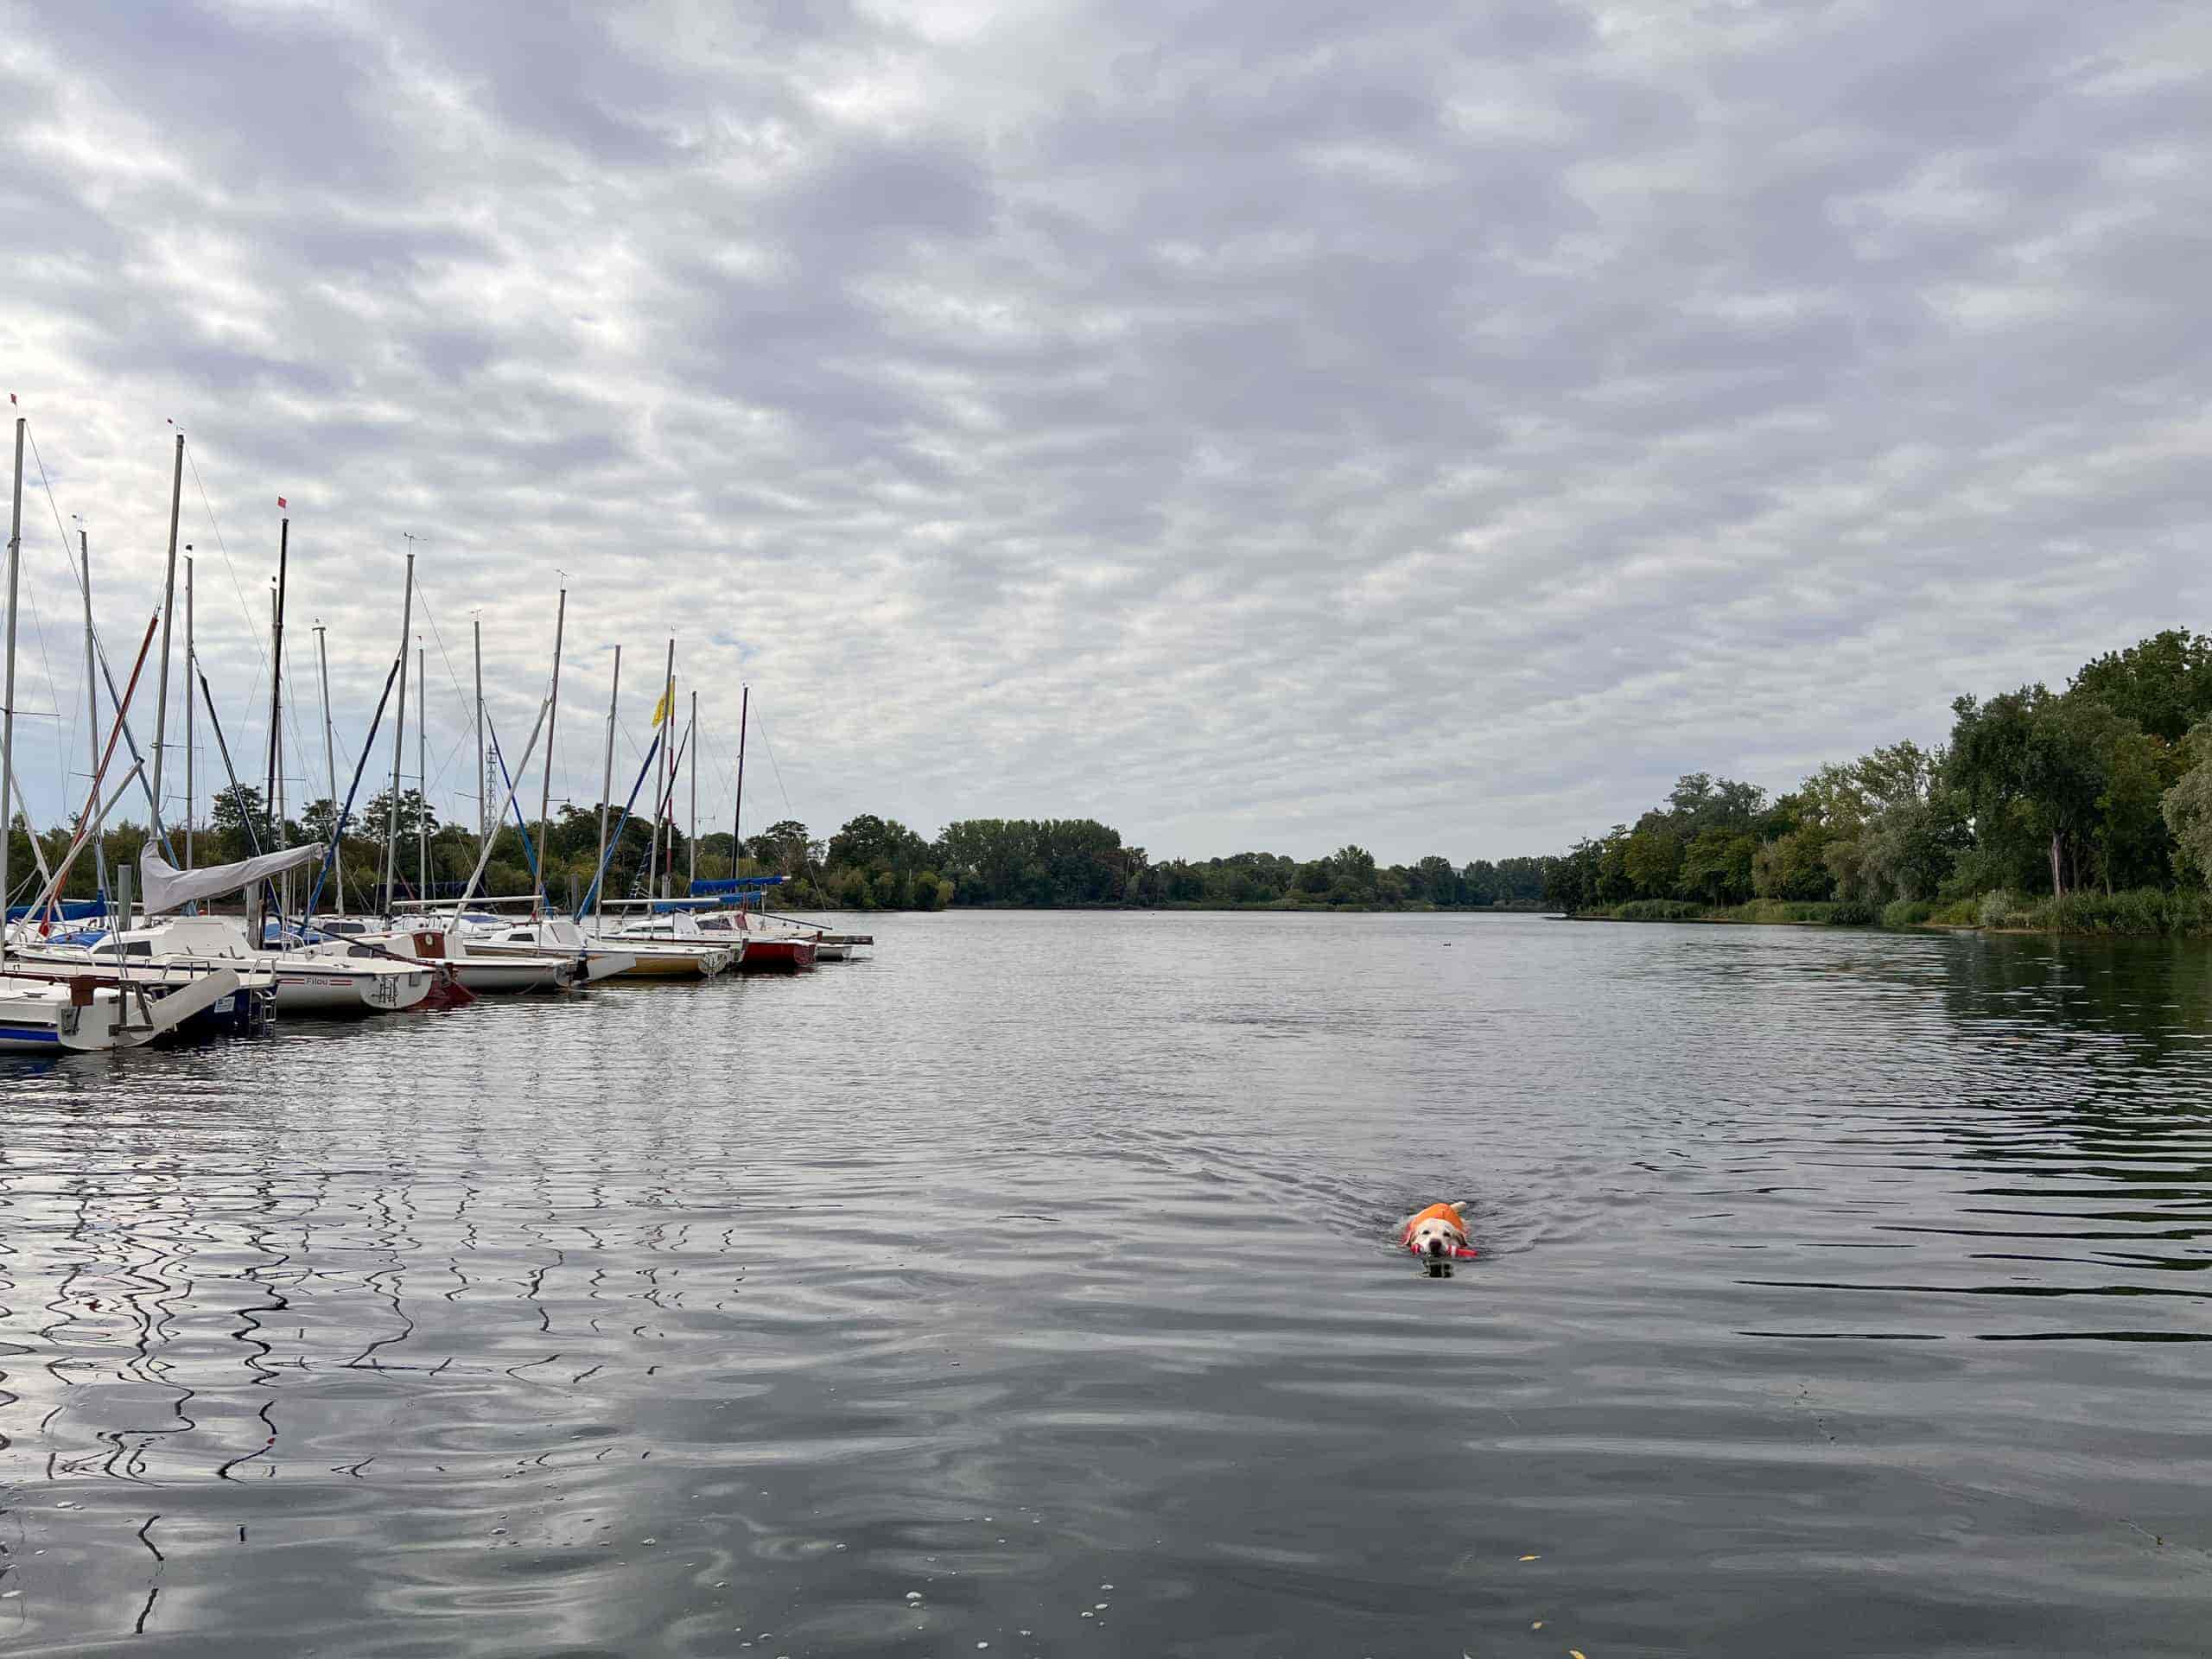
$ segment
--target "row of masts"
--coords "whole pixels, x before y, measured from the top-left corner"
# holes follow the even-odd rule
[[[162,814],[167,758],[173,618],[177,593],[185,436],[178,432],[174,445],[171,506],[161,606],[153,753],[149,767],[128,722],[128,706],[139,676],[134,667],[130,689],[119,696],[99,647],[93,619],[92,573],[88,534],[79,520],[78,552],[83,612],[86,708],[92,784],[76,841],[91,842],[99,891],[111,892],[103,831],[110,816],[134,780],[148,801],[149,843],[176,857]],[[653,885],[674,885],[673,788],[676,771],[697,731],[698,693],[690,691],[690,718],[682,746],[666,741],[675,727],[675,640],[670,639],[653,723],[657,733],[649,761],[657,779],[646,874]],[[205,700],[234,802],[251,829],[251,819],[205,677],[200,671],[194,641],[194,561],[188,543],[183,551],[184,653],[182,868],[194,868],[197,729],[195,686]],[[29,817],[29,804],[14,767],[16,637],[20,575],[22,498],[27,418],[16,420],[15,463],[8,561],[4,681],[0,679],[0,808],[19,802]],[[289,586],[289,512],[280,520],[278,562],[271,594],[269,728],[262,807],[280,836],[288,815],[283,734],[285,613]],[[415,557],[411,544],[406,556],[403,596],[402,646],[394,666],[397,696],[380,874],[385,909],[393,909],[399,885],[398,845],[409,678],[407,644],[412,633]],[[542,772],[531,899],[537,910],[546,907],[552,760],[564,643],[567,588],[563,585],[557,598],[551,687],[544,709],[546,753]],[[423,711],[416,721],[416,774],[422,784],[416,814],[418,895],[430,892],[427,801],[429,780],[426,652],[415,643],[414,678]],[[486,858],[498,826],[492,822],[488,763],[498,749],[487,754],[480,620],[473,622],[478,836]],[[608,854],[609,816],[621,680],[622,649],[614,647],[599,810],[597,868],[603,879]],[[326,628],[319,620],[314,627],[322,708],[325,768],[333,811],[340,812]],[[749,687],[742,693],[732,844],[741,846],[746,729],[749,721]],[[698,769],[695,750],[690,778],[689,880],[697,880]],[[118,734],[128,746],[133,765],[111,796],[102,785]],[[0,919],[10,889],[10,836],[0,833]],[[103,679],[117,715],[103,754],[99,691]],[[329,856],[342,905],[344,888],[342,834],[334,829]],[[509,785],[507,799],[512,804],[518,779]],[[0,809],[0,825],[13,815]]]

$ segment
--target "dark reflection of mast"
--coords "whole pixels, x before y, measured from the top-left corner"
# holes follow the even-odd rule
[[[158,1512],[149,1516],[136,1535],[153,1557],[156,1564],[149,1575],[147,1599],[142,1607],[133,1627],[133,1635],[143,1635],[154,1610],[161,1590],[160,1580],[166,1558],[149,1535],[151,1528],[162,1516]]]
[[[289,1311],[290,1303],[270,1275],[290,1262],[290,1253],[276,1249],[268,1236],[275,1224],[275,1198],[270,1178],[265,1173],[254,1187],[261,1206],[245,1228],[246,1244],[267,1260],[247,1268],[239,1277],[270,1299],[257,1306],[241,1306],[233,1310],[241,1323],[231,1337],[249,1351],[242,1355],[243,1363],[251,1375],[250,1387],[272,1388],[278,1372],[267,1360],[274,1347],[259,1335],[264,1327],[261,1315]],[[275,1400],[266,1400],[256,1413],[267,1432],[261,1446],[222,1462],[214,1471],[218,1479],[234,1479],[236,1468],[266,1456],[276,1441],[277,1431],[270,1414]]]
[[[185,1408],[194,1393],[189,1388],[168,1382],[163,1374],[168,1368],[157,1350],[166,1339],[165,1324],[169,1313],[168,1267],[188,1259],[180,1239],[194,1236],[182,1227],[170,1228],[161,1187],[130,1199],[133,1214],[111,1219],[110,1225],[118,1243],[119,1276],[126,1285],[119,1298],[134,1321],[130,1352],[120,1370],[158,1389],[178,1389],[177,1397],[168,1403],[172,1424],[127,1425],[99,1435],[114,1447],[102,1470],[112,1478],[143,1481],[149,1450],[163,1438],[192,1430],[196,1425]],[[155,1179],[155,1158],[150,1151],[133,1154],[144,1180]],[[146,1261],[135,1263],[122,1260],[123,1251],[140,1247],[152,1252]],[[166,1190],[182,1199],[182,1188],[171,1179]],[[152,1225],[143,1225],[140,1215],[146,1214]]]
[[[9,1233],[16,1230],[0,1222],[0,1332],[6,1332],[16,1313],[7,1298],[17,1289],[11,1266],[6,1258],[19,1253],[17,1247],[9,1243]],[[13,1443],[6,1429],[5,1413],[22,1398],[7,1387],[10,1374],[4,1365],[0,1365],[0,1453],[5,1452]],[[20,1208],[3,1160],[0,1160],[0,1216]],[[12,1359],[32,1351],[0,1335],[0,1360]],[[4,1560],[0,1560],[0,1577],[5,1577],[7,1567]],[[4,1555],[4,1546],[0,1546],[0,1555]]]
[[[409,1217],[404,1224],[394,1216],[392,1196],[380,1187],[372,1192],[368,1202],[382,1230],[378,1245],[389,1260],[389,1265],[365,1276],[364,1287],[385,1298],[401,1328],[396,1333],[372,1340],[352,1360],[346,1363],[348,1367],[378,1370],[390,1369],[377,1357],[383,1349],[401,1345],[413,1335],[416,1324],[404,1311],[402,1298],[405,1252],[420,1243],[410,1230],[413,1217],[410,1185],[401,1185],[398,1198]]]
[[[63,1369],[73,1363],[63,1346],[60,1334],[79,1320],[75,1308],[77,1280],[86,1270],[85,1260],[72,1259],[57,1281],[54,1295],[42,1306],[56,1317],[35,1333],[49,1350],[43,1366],[56,1385],[54,1403],[38,1426],[42,1435],[66,1412],[71,1391],[78,1385]],[[65,1236],[70,1244],[81,1245],[90,1228],[89,1198],[81,1181],[71,1184],[75,1195],[75,1218]],[[75,1465],[62,1457],[58,1447],[48,1443],[46,1476],[50,1481],[75,1470]],[[94,1312],[99,1311],[97,1297],[89,1300]]]

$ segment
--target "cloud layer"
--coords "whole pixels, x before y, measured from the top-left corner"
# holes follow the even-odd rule
[[[126,656],[159,593],[173,418],[191,441],[185,496],[202,645],[237,749],[258,751],[276,494],[292,502],[294,647],[327,623],[341,749],[354,750],[399,633],[400,564],[411,532],[429,611],[433,792],[470,793],[467,623],[480,612],[495,717],[518,747],[543,690],[562,572],[570,589],[555,798],[597,798],[610,650],[626,646],[621,773],[634,766],[667,638],[702,701],[705,813],[725,821],[740,682],[750,682],[775,758],[747,757],[747,821],[1095,814],[1160,855],[1367,845],[1386,859],[1540,851],[1639,810],[1679,771],[1711,767],[1785,788],[1807,767],[1900,736],[1939,737],[1950,696],[2064,674],[2093,652],[2202,614],[2209,357],[2199,289],[2212,238],[2212,17],[2196,7],[1756,3],[1239,7],[883,4],[358,7],[259,3],[13,8],[0,52],[10,249],[0,354],[46,463],[28,499],[22,695],[27,782],[43,810],[84,787],[76,594],[54,517],[85,516],[110,657]],[[325,792],[315,679],[298,655],[296,794]]]

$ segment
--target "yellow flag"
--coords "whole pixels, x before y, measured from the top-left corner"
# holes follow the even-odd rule
[[[672,690],[665,690],[662,697],[657,704],[652,717],[652,725],[657,728],[667,719],[671,712]]]

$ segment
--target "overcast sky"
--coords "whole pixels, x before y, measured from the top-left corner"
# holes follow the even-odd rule
[[[357,750],[398,634],[408,533],[428,606],[433,795],[471,791],[468,632],[480,609],[494,718],[518,749],[549,670],[560,572],[570,585],[555,798],[597,800],[612,645],[626,647],[619,795],[638,762],[667,639],[702,702],[705,811],[726,823],[741,680],[762,717],[747,760],[747,828],[793,814],[824,834],[848,817],[1098,816],[1158,856],[1365,845],[1386,860],[1541,852],[1638,811],[1692,768],[1786,788],[1811,766],[1900,737],[1941,738],[1953,695],[2063,677],[2091,653],[2205,614],[2212,226],[2212,9],[2191,0],[1332,3],[433,5],[74,3],[0,6],[1,378],[32,419],[18,732],[31,799],[44,812],[85,786],[79,599],[57,524],[90,527],[99,620],[118,679],[160,595],[174,422],[189,435],[181,538],[194,543],[200,642],[241,769],[259,775],[278,494],[292,512],[291,648],[327,622],[342,766]],[[326,793],[312,656],[293,658],[305,744],[292,795]]]

